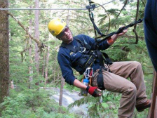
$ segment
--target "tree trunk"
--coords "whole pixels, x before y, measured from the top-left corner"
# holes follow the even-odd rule
[[[60,96],[59,101],[59,105],[62,106],[63,93],[64,83],[64,78],[62,78],[61,81]],[[68,9],[68,14],[66,18],[66,24],[69,24],[69,11]],[[59,77],[58,76],[58,78],[59,78]]]
[[[46,60],[45,65],[45,81],[46,79],[45,83],[48,79],[48,67],[49,63],[48,65],[49,61],[49,47],[47,47],[46,56],[46,58],[45,62]]]
[[[59,105],[62,106],[63,93],[64,81],[64,77],[63,79],[62,77],[61,82],[60,95],[59,101]],[[59,77],[58,76],[58,78],[59,78]]]
[[[35,37],[38,41],[39,39],[39,10],[36,10],[35,13]],[[35,44],[35,61],[36,65],[37,73],[39,73],[39,49],[36,43]],[[35,8],[39,8],[39,0],[35,0]]]
[[[0,103],[2,103],[4,99],[4,97],[8,95],[9,85],[9,35],[8,30],[9,32],[8,23],[8,16],[7,12],[0,10]],[[1,0],[0,3],[0,8],[7,8],[8,6],[8,0]],[[4,108],[0,109],[0,115],[1,117],[1,112],[3,109]]]
[[[48,51],[45,50],[43,55],[43,59],[42,70],[42,76],[45,77],[45,72],[46,60],[46,52]]]
[[[48,80],[48,67],[49,63],[48,65],[49,61],[49,45],[46,49],[46,54],[45,67],[45,82],[49,81]],[[50,32],[47,40],[48,42],[50,38]]]
[[[30,60],[29,69],[29,78],[30,84],[33,80],[33,70],[32,66],[33,62],[32,57],[32,41],[30,37],[29,42],[29,62]],[[29,28],[29,32],[31,35],[32,27],[32,20],[30,20]]]

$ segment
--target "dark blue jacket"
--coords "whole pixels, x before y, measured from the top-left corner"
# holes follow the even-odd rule
[[[157,71],[157,0],[147,0],[147,4],[145,9],[144,24],[145,39],[146,43],[150,58],[151,58],[153,65],[156,71]]]
[[[66,82],[70,84],[71,85],[73,85],[73,83],[76,78],[73,73],[72,67],[72,63],[77,60],[82,56],[82,53],[78,52],[74,53],[69,53],[72,52],[68,49],[63,47],[60,47],[58,54],[58,62],[60,66],[62,73],[62,75]],[[73,40],[70,44],[66,44],[68,45],[77,46],[76,38],[83,41],[91,46],[95,44],[95,40],[92,38],[88,36],[84,35],[78,35],[74,37],[73,36]],[[104,41],[103,42],[99,44],[99,50],[104,50],[108,48],[109,46],[106,40]],[[100,66],[98,61],[100,60],[97,60],[92,66],[94,70],[98,69]],[[78,64],[78,66],[77,67],[76,65],[74,69],[79,72],[81,71],[81,69]]]

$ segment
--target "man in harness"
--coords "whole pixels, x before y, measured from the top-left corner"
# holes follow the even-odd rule
[[[60,66],[62,73],[62,75],[65,80],[68,84],[73,85],[77,87],[85,90],[90,94],[95,97],[98,97],[102,95],[96,91],[100,91],[106,89],[109,91],[115,92],[122,93],[122,97],[120,101],[120,105],[118,113],[119,118],[132,118],[133,116],[135,106],[136,108],[139,112],[140,112],[147,108],[151,106],[151,101],[147,99],[146,93],[146,89],[144,81],[143,73],[142,68],[140,63],[135,61],[113,62],[113,63],[108,60],[108,56],[105,56],[107,59],[103,61],[102,57],[102,53],[98,50],[104,50],[110,47],[116,40],[119,36],[123,35],[128,31],[123,29],[123,33],[115,34],[108,39],[103,41],[99,44],[95,45],[96,43],[94,39],[86,35],[81,34],[73,37],[72,33],[67,25],[59,19],[54,19],[48,23],[48,28],[51,34],[57,38],[62,41],[58,54],[58,62]],[[85,85],[81,82],[74,76],[72,68],[73,68],[81,74],[88,68],[89,67],[93,68],[94,75],[91,81],[91,86],[87,86]],[[107,68],[105,67],[103,62],[105,62],[106,62]],[[127,80],[128,77],[131,81]]]

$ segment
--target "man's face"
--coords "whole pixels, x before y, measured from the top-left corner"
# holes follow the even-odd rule
[[[69,27],[66,26],[62,32],[58,35],[56,37],[60,40],[61,40],[66,43],[68,44],[69,43],[73,40],[73,37],[71,32],[69,28]]]

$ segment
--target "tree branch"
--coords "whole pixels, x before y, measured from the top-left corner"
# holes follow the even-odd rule
[[[117,20],[122,11],[124,9],[128,2],[128,0],[125,0],[124,4],[122,8],[117,16]]]
[[[136,25],[135,23],[133,31],[135,34],[136,40],[135,44],[139,43],[138,42],[138,36],[136,31],[136,27],[137,23]],[[137,21],[139,9],[139,0],[137,0],[137,7],[136,14],[135,21]]]
[[[143,2],[144,8],[146,3],[143,1],[143,0],[141,0],[142,4]]]
[[[39,51],[42,51],[44,47],[46,47],[43,43],[34,38],[22,24],[22,23],[15,18],[10,12],[7,12],[9,16],[10,15],[22,28],[26,31],[26,33],[30,38],[36,42],[39,48]]]

